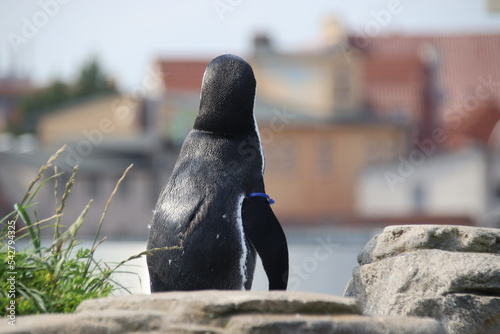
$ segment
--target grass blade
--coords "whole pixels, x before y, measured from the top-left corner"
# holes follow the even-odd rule
[[[32,224],[31,220],[24,207],[16,203],[14,206],[14,208],[27,226],[29,234],[34,246],[36,251],[40,254],[40,236],[34,231],[34,227]]]

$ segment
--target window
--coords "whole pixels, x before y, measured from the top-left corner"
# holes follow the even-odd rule
[[[265,150],[266,164],[266,170],[274,172],[294,172],[297,158],[296,148],[292,140],[285,140],[287,141],[275,142],[271,143],[267,146]]]
[[[291,141],[288,141],[283,144],[282,157],[282,170],[285,171],[293,171],[295,167],[296,161],[296,151],[295,147]]]
[[[426,193],[424,188],[422,184],[416,184],[413,190],[413,199],[415,211],[417,213],[422,213],[424,210],[426,199]]]
[[[496,187],[494,187],[494,194],[497,199],[500,199],[500,184],[496,185]]]
[[[317,146],[316,159],[316,166],[318,174],[323,177],[327,177],[332,174],[333,165],[333,161],[332,146],[331,141],[327,138],[323,138],[319,141],[319,145]]]
[[[347,69],[340,69],[335,71],[334,76],[334,102],[336,106],[343,107],[348,104],[351,98],[351,75]]]
[[[364,150],[365,162],[367,164],[374,163],[378,163],[393,160],[397,155],[397,149],[395,145],[391,141],[380,139],[373,138],[371,139],[367,139]]]

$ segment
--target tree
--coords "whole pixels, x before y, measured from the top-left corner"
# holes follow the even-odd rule
[[[38,91],[33,94],[28,96],[21,100],[21,108],[25,115],[30,114],[39,110],[44,110],[51,107],[65,102],[71,99],[72,94],[71,87],[62,81],[58,79],[56,79],[46,87]]]
[[[114,84],[107,79],[95,57],[85,64],[80,73],[79,77],[75,86],[75,98],[78,98],[87,96],[92,95],[97,93],[114,92],[116,91]]]
[[[107,77],[95,57],[83,64],[78,77],[75,83],[67,83],[57,78],[45,87],[22,99],[20,106],[23,114],[25,131],[33,131],[36,119],[40,114],[56,108],[61,105],[75,100],[93,95],[104,93],[114,93],[116,90],[114,83],[106,78]]]

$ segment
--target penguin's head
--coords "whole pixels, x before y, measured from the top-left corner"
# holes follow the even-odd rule
[[[193,128],[199,130],[211,132],[224,135],[242,135],[254,133],[255,129],[253,110],[255,96],[256,82],[251,66],[243,59],[234,55],[222,55],[213,59],[208,65],[205,71],[202,84],[200,106]]]

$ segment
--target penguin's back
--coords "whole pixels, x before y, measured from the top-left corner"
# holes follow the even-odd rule
[[[162,247],[180,246],[180,249],[160,251],[147,258],[149,263],[154,263],[152,282],[163,285],[151,288],[156,291],[215,289],[241,289],[247,284],[248,270],[253,272],[252,259],[255,255],[253,247],[245,240],[241,218],[241,208],[244,197],[250,187],[255,187],[255,183],[263,185],[261,170],[262,162],[260,155],[250,144],[256,140],[251,136],[240,137],[219,135],[196,130],[192,130],[186,139],[171,177],[160,195],[155,211],[147,249]]]

